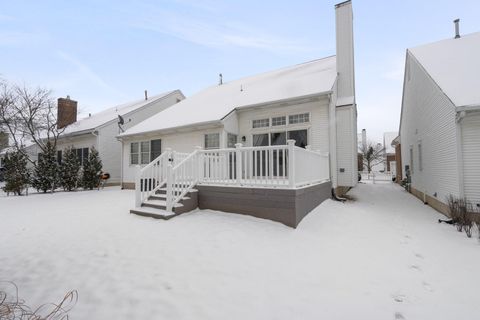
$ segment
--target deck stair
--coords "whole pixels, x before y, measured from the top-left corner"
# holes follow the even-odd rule
[[[173,205],[172,212],[167,211],[167,201],[166,188],[161,188],[152,195],[148,197],[148,199],[142,202],[141,206],[130,210],[130,213],[148,217],[167,220],[186,212],[193,210],[198,206],[198,189],[191,189],[186,195],[181,198],[179,202]],[[178,189],[174,188],[173,192],[178,193]]]

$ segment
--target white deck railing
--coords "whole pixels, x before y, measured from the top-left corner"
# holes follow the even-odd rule
[[[165,152],[142,170],[137,178],[136,190],[137,196],[137,206],[164,185],[167,189],[167,210],[170,211],[196,184],[215,185],[236,185],[242,187],[269,187],[294,188],[329,180],[330,176],[328,155],[297,147],[294,140],[288,140],[286,145],[254,147],[243,147],[240,143],[234,148],[207,150],[202,150],[198,147],[192,154],[182,154],[169,151]],[[148,184],[153,182],[153,188]]]
[[[135,202],[137,207],[139,206],[165,184],[167,180],[167,167],[168,163],[173,163],[173,165],[180,163],[190,154],[186,153],[179,153],[167,148],[167,150],[147,165],[141,169],[137,175],[135,184],[136,194],[136,200]]]

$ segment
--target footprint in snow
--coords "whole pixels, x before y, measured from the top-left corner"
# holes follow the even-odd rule
[[[424,256],[422,254],[416,253],[415,256],[420,259],[424,259]]]
[[[398,320],[405,319],[405,318],[401,312],[395,312],[395,319]]]
[[[417,265],[411,265],[410,268],[418,271],[422,271],[421,267]]]
[[[430,285],[430,284],[424,281],[423,283],[422,281],[422,284],[425,290],[430,291],[428,292],[432,292],[434,291]]]
[[[404,301],[406,297],[404,296],[406,295],[399,294],[396,294],[392,295],[393,300],[396,302],[400,303]]]

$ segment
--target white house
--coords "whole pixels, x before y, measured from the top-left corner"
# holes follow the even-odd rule
[[[385,155],[385,160],[383,164],[384,165],[383,169],[385,173],[393,174],[391,175],[396,176],[396,168],[395,149],[392,145],[392,141],[398,136],[398,132],[385,132],[383,136],[383,147]]]
[[[115,138],[119,133],[164,110],[184,99],[184,95],[178,90],[176,90],[149,97],[145,94],[145,99],[138,100],[113,107],[83,119],[76,121],[77,113],[77,102],[68,98],[58,98],[58,124],[60,128],[66,126],[64,131],[59,138],[57,142],[58,157],[61,162],[62,153],[66,148],[73,147],[76,151],[81,163],[88,157],[89,150],[93,147],[98,151],[103,165],[103,171],[110,173],[109,184],[119,184],[121,180],[122,144]],[[32,159],[37,156],[38,148],[33,149],[29,152]],[[152,146],[152,156],[156,156],[159,150],[156,146]],[[123,120],[123,124],[119,124],[120,116]]]
[[[400,132],[400,137],[394,142],[401,145],[401,153],[403,178],[409,170],[411,176],[411,192],[441,212],[448,214],[447,196],[465,197],[478,206],[480,205],[480,60],[480,33],[461,36],[457,33],[456,37],[406,50],[406,58]]]
[[[151,201],[158,189],[168,184],[165,171],[160,158],[152,162],[151,151],[148,146],[155,142],[162,147],[162,154],[173,163],[173,175],[177,175],[177,170],[185,170],[196,177],[188,181],[183,171],[182,182],[174,181],[172,186],[184,190],[178,184],[189,185],[184,191],[192,196],[191,189],[199,190],[198,203],[199,207],[250,214],[276,220],[295,227],[303,216],[331,194],[331,185],[339,192],[344,192],[357,184],[357,113],[355,101],[352,9],[350,0],[336,6],[336,31],[337,55],[292,66],[212,86],[194,95],[134,126],[118,136],[123,144],[123,186],[129,188],[136,187],[141,196],[136,206],[142,206],[144,214],[150,213],[157,214],[154,209],[172,209],[179,213],[177,198],[171,204],[167,195],[156,205]],[[281,195],[275,192],[284,189],[292,190],[291,201],[298,203],[291,205],[294,217],[288,211],[281,218],[272,213],[283,200]],[[298,193],[307,185],[312,188],[317,185],[316,200],[308,199],[303,203],[312,202],[303,209],[298,202]],[[251,194],[263,193],[263,197],[249,198],[245,193]],[[250,202],[248,207],[241,207],[240,202]],[[263,202],[263,207],[256,205],[256,201]],[[207,188],[208,185],[222,188],[218,189]],[[141,207],[134,212],[142,214]],[[179,169],[183,164],[189,168]],[[149,212],[145,212],[145,207],[150,207]]]

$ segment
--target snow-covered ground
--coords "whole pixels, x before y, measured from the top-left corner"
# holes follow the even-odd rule
[[[14,281],[20,289],[19,295],[31,306],[59,301],[68,290],[77,289],[79,294],[78,303],[70,313],[70,319],[472,319],[478,318],[480,278],[480,245],[477,239],[469,239],[452,226],[436,223],[441,216],[393,183],[361,184],[350,193],[358,200],[344,204],[328,200],[305,218],[296,230],[268,221],[245,216],[204,210],[182,215],[169,221],[156,220],[127,214],[133,203],[134,193],[113,188],[96,191],[10,197],[0,194],[0,280]]]

